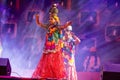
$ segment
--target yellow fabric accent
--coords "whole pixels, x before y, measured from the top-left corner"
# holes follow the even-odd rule
[[[60,20],[58,16],[54,15],[52,16],[58,23],[59,25],[60,21]]]
[[[74,61],[73,59],[70,59],[69,62],[70,63],[72,64]]]

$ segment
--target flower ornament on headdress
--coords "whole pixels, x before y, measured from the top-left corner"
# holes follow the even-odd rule
[[[57,16],[58,13],[57,4],[53,4],[49,11],[50,16]]]

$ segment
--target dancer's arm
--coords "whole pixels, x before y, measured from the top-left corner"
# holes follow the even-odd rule
[[[66,25],[60,26],[60,29],[64,29],[68,27],[68,26],[72,24],[72,22],[70,21],[65,24]]]
[[[76,45],[80,43],[81,41],[75,34],[71,32],[72,37],[74,38],[75,42]]]
[[[36,14],[36,24],[40,26],[41,27],[46,28],[46,25],[41,23],[39,20],[39,16],[40,15]]]

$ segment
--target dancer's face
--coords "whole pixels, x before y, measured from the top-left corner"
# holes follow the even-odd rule
[[[56,20],[52,17],[49,18],[49,23],[52,24],[56,23]]]
[[[65,35],[66,38],[71,38],[72,34],[71,36],[71,31],[70,30],[66,30]]]
[[[71,31],[70,30],[66,30],[66,34],[69,35],[70,35]]]

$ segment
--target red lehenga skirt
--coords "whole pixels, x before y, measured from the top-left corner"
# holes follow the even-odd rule
[[[66,77],[66,73],[63,59],[61,51],[58,51],[54,53],[50,53],[50,52],[46,54],[44,52],[43,54],[38,64],[38,65],[33,74],[32,77],[37,78],[58,78],[56,79],[65,78]]]

